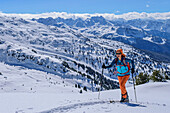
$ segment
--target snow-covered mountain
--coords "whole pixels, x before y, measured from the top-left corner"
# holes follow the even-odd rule
[[[169,56],[170,54],[169,50],[170,46],[170,24],[169,13],[167,13],[167,18],[159,18],[159,19],[153,16],[146,16],[144,19],[144,16],[139,16],[137,19],[137,14],[129,13],[129,18],[133,15],[134,17],[133,19],[126,19],[125,15],[120,18],[122,16],[116,17],[113,15],[109,18],[105,15],[93,15],[95,16],[89,15],[89,18],[85,15],[81,17],[81,16],[74,15],[75,17],[71,16],[68,14],[63,14],[68,16],[64,17],[51,18],[53,17],[44,18],[32,19],[40,23],[42,23],[46,25],[51,25],[59,27],[66,26],[66,25],[70,27],[72,29],[76,30],[76,32],[80,33],[87,37],[100,37],[105,39],[109,39],[123,42],[124,43],[128,44],[140,49],[146,50],[147,53],[153,52],[153,54],[155,53],[160,54],[161,58],[159,57],[160,58],[155,57],[155,59],[159,60],[168,61],[170,60]],[[145,14],[148,15],[150,14]]]
[[[93,46],[90,45],[88,38],[85,38],[79,34],[77,34],[73,31],[68,28],[59,28],[52,26],[47,26],[36,22],[28,21],[18,18],[5,17],[1,17],[1,21],[2,25],[0,29],[1,41],[0,47],[1,47],[0,51],[1,55],[0,58],[1,62],[4,62],[11,65],[18,65],[26,67],[30,69],[35,69],[46,72],[55,74],[60,77],[69,79],[74,80],[76,85],[77,84],[82,87],[86,87],[92,91],[96,91],[99,83],[99,78],[101,75],[99,68],[101,69],[101,64],[102,64],[101,60],[104,55],[104,54],[101,55],[102,57],[97,59],[101,61],[97,63],[96,56],[91,56],[90,54],[95,51]],[[106,78],[102,80],[105,81],[105,89],[110,89],[118,88],[118,85],[116,81],[112,81],[108,78],[104,77]],[[108,85],[112,82],[112,86]],[[83,84],[82,80],[86,82]],[[98,48],[102,48],[100,45]],[[98,68],[98,70],[94,70]]]
[[[133,47],[124,43],[116,41],[101,37],[90,36],[85,33],[81,33],[76,29],[71,27],[64,23],[57,23],[53,26],[54,25],[48,25],[48,26],[38,22],[30,20],[31,19],[26,20],[22,18],[18,17],[5,16],[1,16],[0,19],[0,61],[10,65],[16,65],[25,67],[30,69],[34,69],[54,74],[63,78],[69,79],[75,81],[74,83],[79,85],[83,88],[85,87],[89,90],[93,91],[97,91],[99,86],[99,81],[102,77],[103,89],[114,89],[119,87],[117,81],[115,80],[116,76],[113,74],[114,68],[105,70],[103,76],[101,76],[101,67],[103,63],[109,64],[115,57],[114,53],[117,49],[121,47],[124,51],[128,58],[133,58],[135,61],[136,69],[137,73],[143,72],[145,73],[152,74],[153,70],[157,70],[162,69],[164,72],[169,73],[169,63],[155,61],[151,56],[144,51]],[[93,19],[97,21],[103,18],[103,24],[105,24],[105,19],[102,17],[93,17]],[[89,26],[91,22],[89,19]],[[43,19],[45,23],[46,19]],[[93,27],[98,25],[92,25]],[[86,29],[85,27],[81,29]],[[101,33],[103,32],[101,29]],[[102,27],[105,30],[109,30],[105,29]]]

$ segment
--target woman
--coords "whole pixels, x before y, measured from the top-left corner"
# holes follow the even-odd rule
[[[121,98],[120,102],[129,102],[129,99],[127,91],[125,85],[130,76],[130,68],[131,70],[132,75],[134,72],[134,68],[135,68],[133,60],[127,59],[125,54],[124,54],[122,49],[118,49],[116,52],[116,57],[109,66],[105,66],[105,64],[102,65],[102,68],[109,68],[113,66],[115,65],[113,64],[116,64],[117,74],[119,82],[119,84],[121,92]],[[131,67],[130,65],[131,63]]]

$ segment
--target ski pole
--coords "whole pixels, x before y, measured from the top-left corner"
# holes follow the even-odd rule
[[[137,100],[136,91],[134,80],[133,74],[135,73],[132,73],[132,77],[134,90],[135,98],[137,104]],[[133,46],[132,49],[132,54],[134,51],[133,50]],[[135,59],[133,57],[135,56],[132,56],[133,60]]]
[[[133,72],[132,74],[133,84],[135,97],[136,102],[137,104],[137,101],[136,90],[134,81]]]
[[[100,98],[100,90],[102,89],[100,89],[102,86],[101,78],[102,78],[101,76],[100,78],[100,82],[99,80],[100,84],[98,97],[99,100]],[[103,73],[104,69],[102,67],[102,76],[103,76]]]

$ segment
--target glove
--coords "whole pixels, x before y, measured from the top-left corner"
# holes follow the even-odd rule
[[[102,68],[106,69],[106,67],[104,63],[103,62]]]
[[[135,71],[133,67],[131,70],[132,75],[133,74],[134,74]]]

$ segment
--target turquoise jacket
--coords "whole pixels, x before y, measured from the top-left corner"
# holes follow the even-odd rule
[[[117,76],[121,76],[130,75],[130,69],[133,68],[135,69],[134,61],[127,58],[122,57],[121,60],[121,61],[117,58],[114,59],[109,66],[106,66],[106,68],[109,68],[115,65],[116,65],[117,71]],[[128,65],[129,63],[129,67],[128,69]],[[116,62],[117,60],[117,64]],[[129,73],[128,71],[129,69]]]

